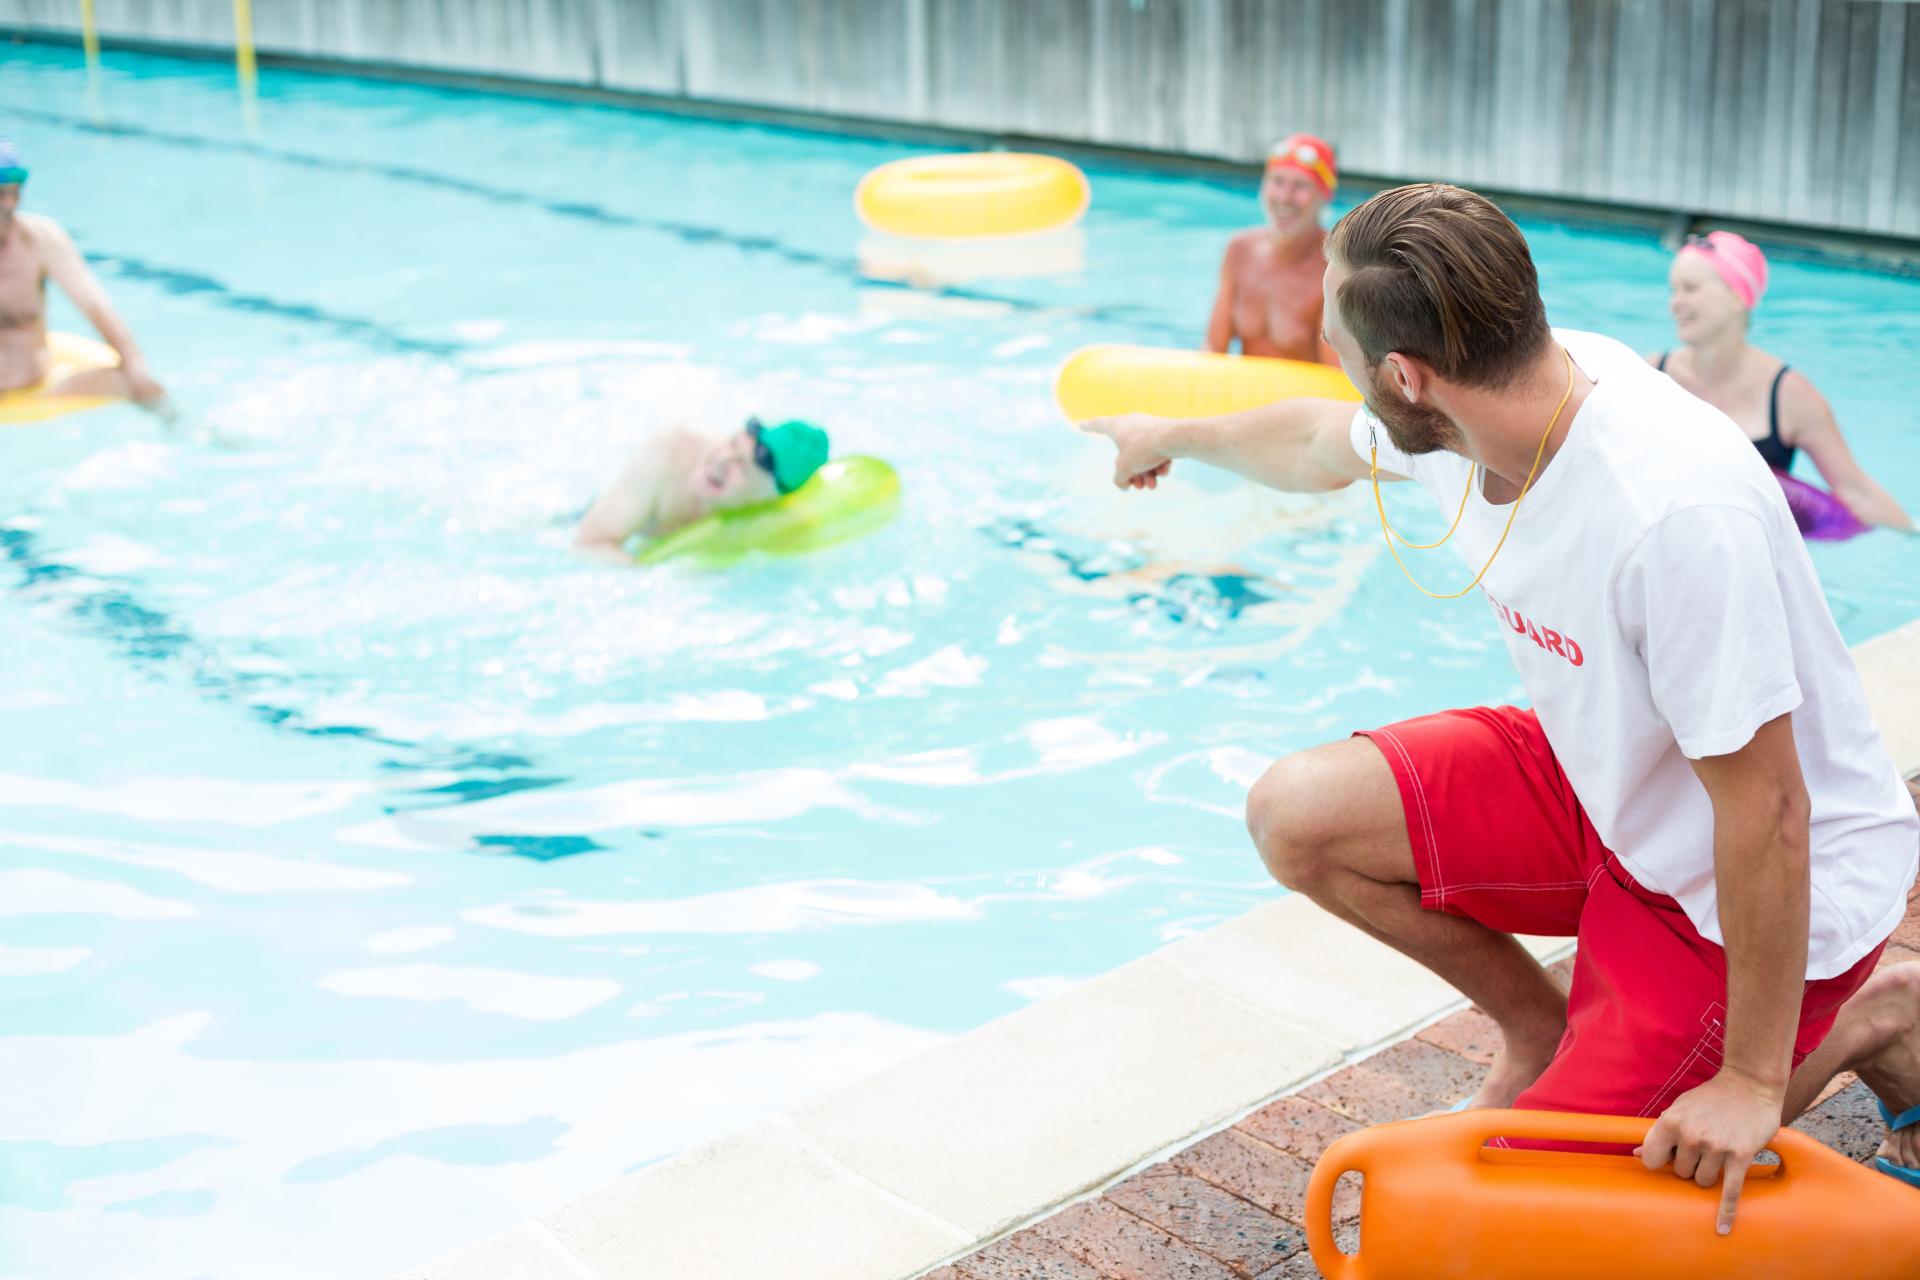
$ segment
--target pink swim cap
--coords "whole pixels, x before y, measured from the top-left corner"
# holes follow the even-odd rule
[[[1693,253],[1704,257],[1749,311],[1757,307],[1767,289],[1769,273],[1765,256],[1757,246],[1738,234],[1722,230],[1711,232],[1704,236],[1690,236],[1680,251],[1682,255]]]

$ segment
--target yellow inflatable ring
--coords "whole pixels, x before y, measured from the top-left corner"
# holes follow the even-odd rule
[[[856,211],[863,222],[875,230],[909,237],[960,238],[1018,235],[1070,225],[1082,215],[1090,201],[1090,187],[1084,174],[1074,165],[1056,157],[1028,153],[992,152],[951,154],[911,158],[883,165],[864,176],[855,194]]]
[[[1121,345],[1099,345],[1081,349],[1066,360],[1056,380],[1056,399],[1069,421],[1080,422],[1093,418],[1133,412],[1180,418],[1222,415],[1294,397],[1322,397],[1357,402],[1362,398],[1339,367],[1291,360]]]
[[[54,381],[84,370],[118,367],[120,357],[113,349],[93,339],[62,332],[50,332],[47,337],[52,360],[48,375],[33,385],[0,393],[0,425],[24,424],[115,403],[118,397],[46,394],[44,388]]]

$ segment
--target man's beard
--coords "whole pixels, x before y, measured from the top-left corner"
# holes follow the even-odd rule
[[[1410,457],[1444,451],[1458,452],[1464,438],[1453,420],[1445,414],[1428,406],[1407,403],[1382,385],[1379,366],[1376,366],[1365,400],[1366,407],[1384,426],[1392,445]]]

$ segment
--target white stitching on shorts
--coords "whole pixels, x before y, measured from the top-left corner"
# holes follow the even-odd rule
[[[1696,1039],[1692,1047],[1680,1059],[1680,1064],[1667,1073],[1667,1079],[1661,1081],[1661,1086],[1653,1091],[1653,1095],[1645,1101],[1634,1115],[1652,1115],[1661,1108],[1661,1098],[1667,1097],[1667,1091],[1686,1075],[1686,1071],[1699,1057],[1699,1043]]]
[[[1642,1116],[1651,1116],[1658,1108],[1658,1102],[1692,1064],[1698,1057],[1699,1043],[1696,1041],[1668,1076],[1636,1114]]]
[[[1428,848],[1428,860],[1433,881],[1436,907],[1444,905],[1448,891],[1441,870],[1436,833],[1422,782],[1409,752],[1395,734],[1387,730],[1375,730],[1391,744],[1399,755],[1412,784]]]
[[[1703,1032],[1679,1064],[1637,1114],[1643,1117],[1651,1117],[1670,1101],[1666,1095],[1696,1062],[1706,1059],[1709,1055],[1702,1051],[1709,1047],[1723,1052],[1723,1046],[1719,1042],[1723,1029],[1721,1019],[1724,1015],[1724,1007],[1718,1002],[1712,1002],[1702,1014],[1700,1020],[1704,1027]]]
[[[1638,1114],[1645,1118],[1651,1118],[1669,1106],[1678,1093],[1678,1087],[1694,1066],[1707,1060],[1707,1056],[1701,1052],[1701,1045],[1697,1042],[1661,1089]]]

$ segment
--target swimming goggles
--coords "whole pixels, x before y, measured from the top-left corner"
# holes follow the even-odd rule
[[[755,463],[770,476],[776,476],[774,460],[771,451],[761,436],[765,424],[756,416],[747,418],[745,429],[753,443],[753,454]]]
[[[1686,237],[1683,247],[1698,250],[1706,254],[1735,274],[1746,287],[1756,303],[1764,288],[1764,282],[1756,279],[1751,269],[1731,255],[1724,253],[1709,236],[1695,233]]]

